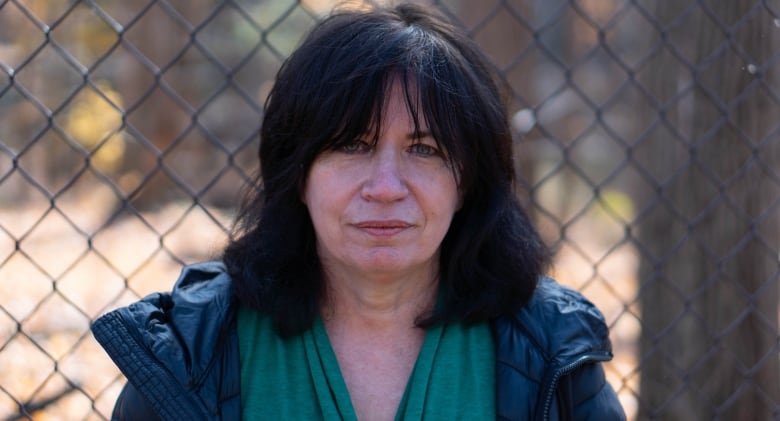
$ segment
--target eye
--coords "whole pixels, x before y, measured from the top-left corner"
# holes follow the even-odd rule
[[[410,152],[422,156],[440,156],[442,155],[437,147],[429,144],[423,143],[415,143],[410,146]]]
[[[354,154],[368,151],[372,148],[368,143],[362,140],[357,139],[350,142],[341,145],[336,148],[337,151],[343,152],[349,154]]]

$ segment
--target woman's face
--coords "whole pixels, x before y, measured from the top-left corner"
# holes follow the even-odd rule
[[[327,273],[361,276],[411,276],[437,273],[440,245],[460,204],[456,178],[444,151],[439,149],[428,132],[426,121],[420,121],[420,133],[415,133],[413,119],[408,110],[402,88],[394,82],[386,105],[378,141],[373,147],[370,134],[341,149],[323,152],[315,159],[308,173],[303,199],[309,211],[316,235],[318,253]]]

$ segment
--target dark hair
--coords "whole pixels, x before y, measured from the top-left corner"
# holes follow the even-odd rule
[[[457,173],[463,204],[455,216],[441,246],[439,287],[442,301],[432,314],[421,315],[418,325],[422,327],[445,321],[480,322],[516,311],[529,299],[547,262],[548,252],[514,196],[514,172],[511,147],[513,143],[506,112],[494,72],[474,43],[443,17],[420,6],[405,4],[394,7],[337,11],[319,23],[282,66],[268,98],[261,131],[260,170],[254,189],[250,190],[239,212],[234,237],[222,256],[233,281],[234,292],[240,302],[271,317],[280,336],[290,336],[308,329],[316,316],[325,290],[315,243],[315,232],[301,195],[308,171],[317,154],[351,141],[371,129],[378,134],[382,108],[393,80],[399,80],[406,91],[407,103],[417,125],[421,112],[435,141],[446,150]]]

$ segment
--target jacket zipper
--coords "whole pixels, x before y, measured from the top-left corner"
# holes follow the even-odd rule
[[[588,354],[580,357],[576,360],[558,369],[555,373],[548,388],[548,392],[544,402],[543,416],[542,420],[547,421],[549,420],[549,412],[559,379],[563,376],[570,373],[586,363],[610,361],[611,357],[607,355],[592,354]]]

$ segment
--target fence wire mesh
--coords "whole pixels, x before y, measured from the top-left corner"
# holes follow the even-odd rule
[[[605,369],[631,419],[780,419],[780,372],[778,360],[778,279],[780,183],[780,87],[778,80],[780,5],[772,1],[515,0],[489,1],[429,1],[468,30],[509,82],[519,190],[547,241],[557,249],[554,276],[596,302],[610,325],[615,357]],[[259,122],[274,73],[310,27],[334,6],[333,0],[195,0],[82,1],[0,0],[0,271],[0,419],[107,419],[124,380],[88,332],[89,322],[109,310],[171,287],[182,265],[214,257],[226,241],[240,186],[247,182],[255,166]]]

